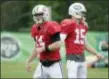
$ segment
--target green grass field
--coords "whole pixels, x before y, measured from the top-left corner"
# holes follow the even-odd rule
[[[20,42],[20,51],[21,51],[18,57],[13,59],[11,62],[11,60],[9,61],[5,61],[1,60],[1,78],[32,78],[32,76],[34,72],[35,68],[37,65],[37,63],[32,65],[32,72],[27,72],[25,68],[26,64],[27,63],[25,63],[31,52],[34,45],[34,42],[29,33],[25,33],[13,32],[15,33],[11,32],[3,32],[2,31],[1,36],[8,35],[8,34],[12,36]],[[89,68],[88,71],[88,78],[108,78],[108,69],[106,68]],[[88,34],[88,40],[91,45],[95,48],[97,47],[97,40],[98,42],[97,38],[95,41],[95,36],[96,38],[98,33],[94,33],[92,32]],[[65,54],[65,51],[62,47],[61,54],[62,58],[63,56],[63,64],[65,60],[64,56]],[[66,77],[67,73],[65,67],[65,65],[63,65],[63,69],[65,77]],[[87,53],[86,51],[86,55],[90,55]]]
[[[13,62],[15,63],[11,62],[2,62],[1,65],[1,78],[32,78],[32,76],[34,72],[35,68],[35,67],[38,65],[33,63],[32,66],[32,72],[27,72],[25,68],[26,64],[24,63],[19,63]],[[108,68],[88,68],[88,78],[104,78],[102,79],[107,78],[108,78]],[[63,67],[64,71],[64,77],[66,77],[66,71],[65,67]]]

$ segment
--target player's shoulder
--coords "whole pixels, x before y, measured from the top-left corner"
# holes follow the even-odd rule
[[[63,20],[62,20],[60,24],[63,25],[67,25],[76,24],[74,23],[76,22],[71,19],[65,19]]]
[[[31,31],[36,31],[37,30],[36,26],[37,28],[37,24],[33,24],[31,28]]]
[[[47,24],[51,25],[56,24],[58,24],[58,22],[54,21],[47,21]]]
[[[31,28],[35,28],[36,26],[36,24],[33,24]]]
[[[59,23],[55,21],[48,21],[47,24],[49,27],[55,27],[59,26]]]
[[[64,19],[60,22],[63,23],[67,23],[67,24],[72,22],[72,20],[70,19]]]
[[[34,23],[31,27],[31,31],[32,30],[35,28],[35,24]]]
[[[47,24],[48,33],[53,34],[57,32],[60,32],[61,29],[59,23],[55,21],[48,21]]]

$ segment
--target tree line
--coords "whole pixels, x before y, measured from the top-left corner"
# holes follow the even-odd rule
[[[36,0],[38,1],[33,0],[29,1],[30,0],[24,1],[5,1],[5,0],[1,2],[1,31],[18,31],[22,30],[27,31],[25,30],[29,31],[31,27],[32,23],[33,25],[32,14],[32,10],[35,5],[39,4],[43,4],[49,6],[51,6],[52,10],[52,20],[58,21],[60,23],[64,18],[68,17],[68,9],[69,5],[73,3],[74,2],[79,2],[83,3],[86,7],[87,11],[86,18],[87,16],[87,21],[89,26],[89,30],[92,31],[108,31],[108,0],[101,0],[103,1],[98,0],[84,1],[80,0],[82,1],[76,0],[53,0],[55,1],[47,0]]]

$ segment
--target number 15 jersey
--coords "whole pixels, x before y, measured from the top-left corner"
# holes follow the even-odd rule
[[[67,34],[67,36],[65,40],[65,44],[67,55],[72,54],[82,54],[84,51],[84,47],[86,34],[88,29],[88,27],[85,23],[81,21],[80,24],[77,24],[74,20],[70,19],[66,19],[62,21],[60,25],[61,25],[62,32],[60,33]]]

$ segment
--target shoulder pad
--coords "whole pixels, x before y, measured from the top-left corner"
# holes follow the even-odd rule
[[[64,19],[61,23],[62,26],[65,26],[70,25],[76,22],[72,21],[74,20],[68,19]]]

